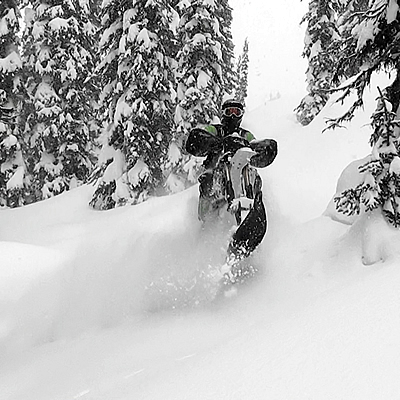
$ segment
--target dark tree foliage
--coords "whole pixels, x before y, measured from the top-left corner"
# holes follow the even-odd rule
[[[329,121],[329,128],[340,127],[344,123],[352,119],[356,110],[363,106],[363,96],[365,89],[369,86],[373,72],[386,71],[398,75],[399,68],[400,42],[400,21],[398,15],[399,6],[396,1],[385,2],[374,0],[368,7],[366,1],[350,1],[339,19],[339,30],[341,34],[332,45],[335,56],[335,69],[332,78],[333,85],[341,94],[337,101],[342,102],[353,92],[357,93],[357,98],[343,115]],[[400,92],[395,88],[399,84],[395,81],[393,89],[387,89],[392,92],[390,101],[399,102],[395,98]]]

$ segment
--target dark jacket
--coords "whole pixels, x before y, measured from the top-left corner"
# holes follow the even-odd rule
[[[272,139],[256,140],[252,133],[240,127],[235,134],[227,134],[226,130],[222,124],[213,124],[202,128],[195,128],[190,132],[186,142],[186,151],[190,154],[201,157],[207,157],[204,163],[206,168],[212,168],[216,157],[223,152],[229,151],[234,153],[239,149],[243,147],[249,147],[257,153],[250,158],[250,165],[258,168],[262,168],[271,164],[274,160],[277,154],[277,142]]]

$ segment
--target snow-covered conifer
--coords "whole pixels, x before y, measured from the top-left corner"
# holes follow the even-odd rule
[[[303,55],[308,61],[308,66],[306,74],[307,86],[308,93],[301,101],[299,105],[296,109],[296,115],[299,122],[304,125],[308,125],[322,109],[325,105],[330,95],[329,90],[332,85],[332,77],[335,65],[334,58],[332,51],[332,43],[334,39],[338,37],[335,9],[337,9],[336,1],[324,0],[311,0],[309,4],[309,10],[304,17],[302,22],[307,22],[307,27],[305,37],[305,44]]]
[[[381,92],[376,110],[372,117],[373,133],[370,142],[373,147],[369,162],[360,168],[364,178],[362,183],[355,188],[348,189],[336,198],[337,209],[346,214],[358,213],[362,210],[371,211],[380,207],[387,221],[397,227],[400,227],[400,190],[399,145],[400,61],[400,8],[397,0],[357,0],[341,1],[331,0],[325,4],[337,12],[338,35],[330,37],[329,56],[326,51],[320,54],[324,61],[328,60],[334,68],[329,69],[329,79],[335,90],[341,93],[337,101],[341,102],[352,93],[356,92],[356,98],[344,114],[329,121],[329,128],[334,128],[353,118],[356,109],[362,107],[364,91],[369,84],[373,73],[383,69],[395,75],[393,83]],[[312,1],[310,7],[314,4],[318,7],[321,3]]]
[[[94,0],[37,0],[32,2],[32,8],[26,9],[26,29],[23,36],[24,60],[26,67],[26,86],[30,100],[25,106],[26,110],[25,138],[31,150],[29,162],[31,168],[33,197],[37,200],[53,196],[85,182],[92,168],[91,157],[91,129],[94,91],[88,79],[94,68],[94,54],[96,50],[94,16],[95,4]]]
[[[218,8],[216,0],[185,0],[178,3],[182,10],[182,15],[178,31],[179,41],[182,47],[177,56],[178,64],[178,105],[176,115],[176,121],[178,125],[178,132],[187,133],[188,129],[193,128],[198,124],[207,123],[218,113],[220,96],[223,91],[223,62],[222,45],[223,39],[220,29],[219,19],[216,14]]]
[[[220,40],[222,56],[222,78],[223,92],[219,102],[222,102],[224,95],[232,95],[235,87],[235,67],[234,44],[231,29],[233,17],[232,16],[232,9],[228,0],[220,0],[216,3],[217,7],[215,13],[219,23]]]
[[[360,211],[360,203],[367,212],[380,207],[388,222],[397,227],[400,226],[400,218],[399,197],[400,192],[399,147],[400,70],[399,63],[400,17],[398,1],[359,0],[347,2],[348,7],[343,8],[338,25],[341,36],[336,42],[334,84],[338,85],[347,79],[347,83],[340,86],[337,90],[343,92],[337,101],[341,101],[354,91],[357,93],[356,99],[347,111],[340,117],[330,120],[330,128],[339,126],[343,123],[353,118],[355,110],[363,105],[363,96],[365,89],[369,84],[373,73],[382,69],[392,72],[396,77],[391,85],[384,90],[379,97],[377,109],[372,117],[372,124],[374,131],[370,141],[373,148],[370,161],[359,171],[364,173],[364,180],[361,184],[342,193],[336,200],[338,210],[345,213],[356,213]]]
[[[224,93],[224,58],[222,49],[227,47],[220,25],[221,11],[218,0],[181,0],[178,5],[181,17],[178,29],[178,40],[181,47],[177,57],[177,90],[178,102],[175,114],[175,121],[177,128],[169,152],[176,157],[173,161],[176,166],[173,182],[181,182],[181,188],[189,181],[195,182],[195,170],[198,163],[182,151],[184,141],[189,130],[200,124],[209,124],[218,113],[221,100]]]
[[[341,94],[336,101],[341,102],[352,93],[356,92],[356,98],[346,112],[342,115],[329,121],[329,128],[339,127],[342,123],[352,119],[356,110],[364,105],[363,96],[365,89],[369,86],[372,74],[383,69],[397,73],[399,69],[399,52],[396,50],[399,46],[400,23],[399,18],[399,6],[395,0],[386,1],[374,0],[353,0],[347,2],[346,7],[342,7],[338,19],[338,28],[341,36],[336,39],[334,45],[334,72],[332,80],[333,84]]]
[[[102,86],[101,101],[104,112],[104,131],[101,137],[102,150],[99,161],[97,187],[90,205],[97,209],[108,209],[128,203],[138,203],[157,193],[162,186],[167,175],[166,168],[168,147],[171,140],[171,133],[173,126],[174,79],[171,60],[169,56],[174,38],[174,12],[167,0],[138,0],[131,3],[112,0],[103,0],[103,34],[100,42],[102,58],[98,71],[102,78]]]
[[[238,59],[236,73],[236,87],[235,94],[236,92],[235,98],[243,102],[244,103],[247,96],[248,80],[249,56],[249,45],[248,40],[246,37],[244,44],[242,53]]]
[[[301,22],[307,22],[307,26],[303,56],[307,58],[308,64],[306,75],[308,93],[302,100],[296,111],[297,120],[304,125],[309,124],[322,109],[331,95],[336,89],[344,93],[337,101],[341,102],[354,88],[358,94],[358,98],[351,108],[341,117],[331,121],[330,127],[339,126],[341,122],[350,120],[356,108],[362,105],[362,93],[369,82],[370,72],[368,65],[368,55],[364,58],[367,53],[362,50],[366,40],[370,42],[369,34],[370,23],[361,23],[361,21],[374,20],[378,17],[375,11],[371,12],[379,2],[385,8],[388,3],[378,0],[321,0],[309,0],[309,10]],[[340,85],[349,78],[357,75],[350,85],[342,87]],[[360,71],[364,72],[357,76]]]
[[[16,207],[25,203],[25,190],[28,183],[26,172],[26,168],[22,152],[21,137],[17,122],[17,117],[19,102],[17,97],[22,65],[18,47],[20,42],[18,35],[20,27],[19,21],[20,15],[19,8],[19,0],[9,0],[0,2],[0,206]]]

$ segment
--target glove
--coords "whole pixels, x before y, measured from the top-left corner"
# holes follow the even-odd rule
[[[211,152],[217,152],[222,150],[222,143],[221,139],[202,129],[194,128],[190,133],[185,145],[186,151],[190,154],[201,157],[207,155]]]
[[[250,164],[255,167],[259,168],[263,168],[269,165],[273,162],[277,155],[277,142],[272,139],[265,139],[261,140],[253,141],[250,144],[250,148],[258,153],[250,159]]]

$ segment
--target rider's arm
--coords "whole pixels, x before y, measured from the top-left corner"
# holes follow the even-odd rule
[[[221,140],[216,135],[212,133],[212,126],[211,126],[204,129],[198,128],[193,129],[189,134],[186,143],[185,147],[187,152],[192,155],[201,157],[206,156],[211,152],[217,151],[221,148],[222,144]]]

